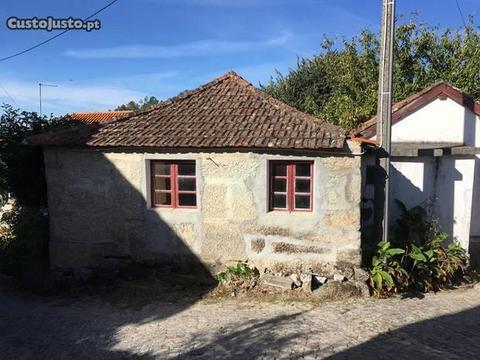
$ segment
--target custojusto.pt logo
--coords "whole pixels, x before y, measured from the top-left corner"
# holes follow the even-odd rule
[[[6,24],[9,29],[14,30],[43,30],[47,31],[60,30],[82,30],[86,31],[99,30],[101,27],[101,23],[99,19],[91,20],[76,19],[72,17],[66,18],[55,18],[50,16],[45,18],[39,18],[35,17],[31,18],[20,18],[14,16],[7,18]]]

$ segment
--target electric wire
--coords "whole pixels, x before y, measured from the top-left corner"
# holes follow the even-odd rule
[[[467,24],[460,5],[459,2],[459,0],[455,0],[457,8],[461,18],[465,28],[466,26],[467,28]]]
[[[6,57],[0,58],[0,62],[2,62],[16,57],[22,55],[35,49],[61,36],[70,31],[72,29],[67,29],[41,42],[26,49]],[[118,1],[119,0],[113,0],[94,13],[85,18],[84,21],[88,20],[100,13]]]
[[[15,100],[10,94],[5,87],[1,84],[0,83],[0,87],[10,100],[18,107],[19,107],[18,103]]]

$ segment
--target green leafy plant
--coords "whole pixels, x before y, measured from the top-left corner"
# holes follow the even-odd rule
[[[244,278],[252,278],[257,275],[256,269],[249,266],[247,262],[239,261],[235,266],[227,266],[226,270],[222,272],[217,273],[215,277],[218,283],[222,284],[227,282],[233,279]]]
[[[450,236],[441,230],[436,219],[429,215],[428,210],[420,206],[409,209],[401,202],[397,200],[397,204],[402,213],[391,231],[391,243],[379,242],[377,251],[377,255],[373,257],[369,283],[374,295],[384,296],[401,291],[419,291],[423,292],[436,291],[442,288],[452,285],[463,277],[468,261],[467,253],[457,241],[444,246]]]
[[[411,276],[413,280],[413,289],[424,292],[440,290],[443,287],[452,285],[454,281],[460,279],[464,272],[468,259],[466,252],[458,242],[452,242],[445,247],[441,246],[448,237],[446,233],[441,233],[439,236],[421,247],[411,245],[408,255],[413,262],[411,264]]]
[[[375,296],[381,296],[392,292],[396,292],[403,289],[405,282],[409,274],[403,269],[399,260],[399,255],[404,254],[405,250],[398,248],[391,248],[391,244],[388,242],[380,242],[377,246],[377,253],[372,260],[372,267],[370,270],[369,284]]]
[[[466,250],[457,242],[451,242],[447,247],[443,249],[443,260],[441,264],[441,268],[443,272],[449,276],[449,280],[457,280],[458,277],[464,273],[467,267],[468,256]]]

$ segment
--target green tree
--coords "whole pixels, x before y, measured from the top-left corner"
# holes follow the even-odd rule
[[[0,117],[0,198],[6,199],[7,195],[12,197],[14,201],[13,209],[3,214],[0,220],[0,270],[18,276],[25,273],[25,269],[34,266],[48,267],[48,222],[47,201],[42,149],[38,147],[25,146],[26,137],[48,131],[75,126],[82,126],[78,123],[66,118],[41,117],[37,113],[18,110],[7,104],[1,107],[3,111]],[[7,228],[3,227],[1,223],[8,224]]]
[[[56,118],[44,116],[40,116],[35,112],[20,111],[4,103],[1,107],[2,112],[0,116],[0,195],[11,194],[19,202],[25,205],[42,206],[46,204],[46,195],[43,171],[43,157],[41,149],[25,146],[26,137],[53,130],[82,125],[77,122],[66,118]]]
[[[262,86],[265,91],[299,109],[330,121],[347,129],[352,129],[376,113],[380,40],[378,35],[365,29],[359,36],[349,40],[344,39],[339,43],[328,38],[324,40],[319,54],[310,59],[299,59],[295,68],[285,75],[278,72],[266,85]],[[480,99],[480,33],[471,18],[467,27],[459,30],[441,30],[423,23],[415,23],[416,15],[411,21],[401,22],[397,27],[394,49],[395,60],[393,73],[394,101],[398,101],[438,81],[445,81],[464,90],[476,99]]]
[[[125,104],[118,106],[115,110],[119,111],[130,110],[146,110],[158,104],[159,100],[155,97],[154,96],[150,96],[150,97],[147,96],[143,99],[141,99],[137,102],[133,101],[133,100]]]

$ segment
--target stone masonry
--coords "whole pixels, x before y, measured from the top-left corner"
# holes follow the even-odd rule
[[[108,266],[113,259],[129,257],[139,261],[157,261],[174,259],[185,256],[192,256],[209,265],[219,265],[238,260],[247,260],[259,268],[284,269],[312,269],[325,272],[335,266],[358,266],[360,262],[360,157],[329,154],[310,156],[290,156],[248,152],[180,153],[113,152],[62,148],[45,148],[45,156],[51,225],[51,241],[50,245],[52,266],[60,268],[76,268]],[[268,160],[314,160],[313,212],[280,212],[268,210]],[[196,160],[198,205],[196,209],[150,208],[149,161],[155,159]]]

